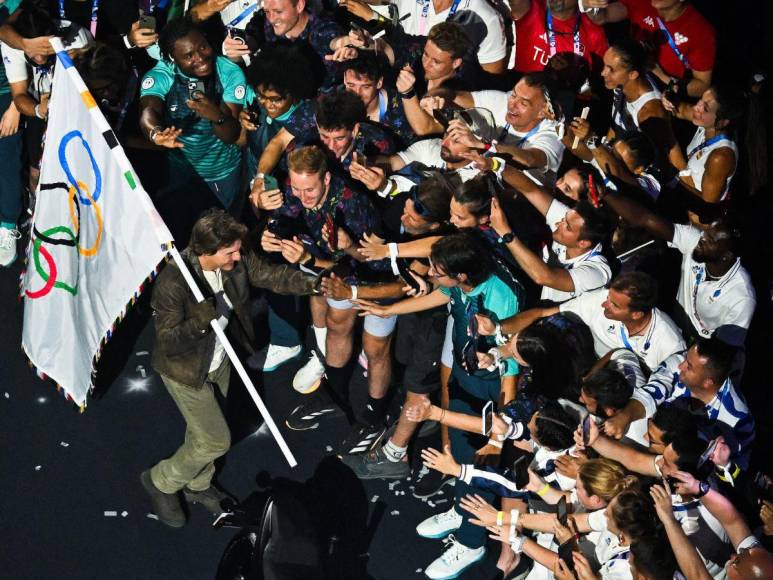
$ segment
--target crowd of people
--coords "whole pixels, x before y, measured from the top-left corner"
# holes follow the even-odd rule
[[[197,304],[175,263],[165,266],[151,297],[157,338],[152,362],[187,423],[183,446],[140,476],[160,521],[175,528],[187,523],[179,496],[218,512],[228,494],[213,484],[214,461],[229,451],[230,433],[218,400],[227,394],[231,364],[211,325],[219,323],[254,370],[268,374],[305,356],[292,382],[299,403],[283,421],[291,430],[312,432],[326,421],[347,420],[352,429],[333,451],[360,479],[413,479],[415,497],[426,498],[453,483],[454,505],[416,525],[418,536],[444,540],[423,571],[430,579],[456,578],[496,546],[502,577],[635,579],[772,578],[773,486],[754,455],[755,419],[744,396],[745,343],[757,302],[745,265],[734,202],[764,190],[767,183],[763,72],[717,75],[717,29],[685,0],[240,0],[0,0],[0,158],[0,266],[17,258],[25,212],[33,212],[56,59],[49,37],[58,36],[121,142],[142,159],[140,177],[162,184],[150,194],[206,297]],[[256,351],[251,288],[259,288],[268,305],[269,344]],[[367,397],[349,393],[356,368],[367,372]]]

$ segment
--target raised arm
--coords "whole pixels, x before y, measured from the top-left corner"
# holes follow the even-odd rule
[[[644,228],[654,236],[666,241],[671,241],[674,236],[674,224],[667,220],[658,216],[645,208],[640,204],[618,193],[608,191],[604,199],[604,203],[611,207],[617,214],[633,227]]]

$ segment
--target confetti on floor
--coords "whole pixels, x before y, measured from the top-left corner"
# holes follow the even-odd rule
[[[121,512],[121,516],[125,518],[126,517],[128,516],[128,511],[125,510]]]
[[[371,503],[376,503],[378,501],[379,497],[378,495],[374,495],[371,499]]]
[[[104,517],[117,517],[118,513],[117,511],[109,510],[108,511],[104,511]]]
[[[400,514],[399,510],[393,510],[389,513],[393,516],[396,516]]]
[[[147,513],[146,516],[146,517],[150,519],[159,520],[159,517],[155,514],[151,513]]]
[[[4,392],[4,396],[7,400],[8,399],[10,398],[10,394],[8,392]]]
[[[64,441],[61,441],[60,444],[60,446],[65,447],[69,447],[69,443]]]
[[[40,471],[42,469],[42,465],[36,465],[35,468],[36,471]]]

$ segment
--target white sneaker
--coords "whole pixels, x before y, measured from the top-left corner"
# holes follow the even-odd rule
[[[460,527],[463,520],[463,516],[457,512],[453,506],[447,511],[433,516],[425,520],[418,525],[416,529],[417,533],[422,537],[432,539],[443,538]]]
[[[248,366],[253,369],[260,369],[264,372],[271,372],[300,355],[303,349],[300,345],[289,347],[269,344],[266,348],[262,349],[250,357],[247,361]]]
[[[21,233],[16,229],[11,229],[0,227],[0,266],[10,266],[15,260],[17,256],[16,246],[17,242],[21,237]]]
[[[444,541],[447,545],[443,554],[429,565],[425,571],[425,575],[429,578],[435,580],[448,580],[459,577],[465,569],[484,558],[486,552],[485,545],[475,549],[466,546],[457,541],[452,534]]]
[[[293,380],[293,388],[297,391],[303,394],[308,394],[316,390],[320,384],[325,371],[325,368],[316,351],[312,350],[309,360],[302,368],[297,371]]]

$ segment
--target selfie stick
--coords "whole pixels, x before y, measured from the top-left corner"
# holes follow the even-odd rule
[[[586,120],[588,116],[589,112],[589,107],[584,107],[581,112],[581,116],[579,117],[583,120]],[[579,143],[579,137],[575,135],[572,146],[572,150],[575,150]]]
[[[224,348],[230,360],[253,400],[270,431],[291,467],[297,466],[297,462],[261,398],[229,341],[215,318],[209,323],[221,344]],[[205,300],[197,284],[193,278],[184,260],[179,253],[177,248],[173,246],[170,253],[191,290],[198,304]]]

